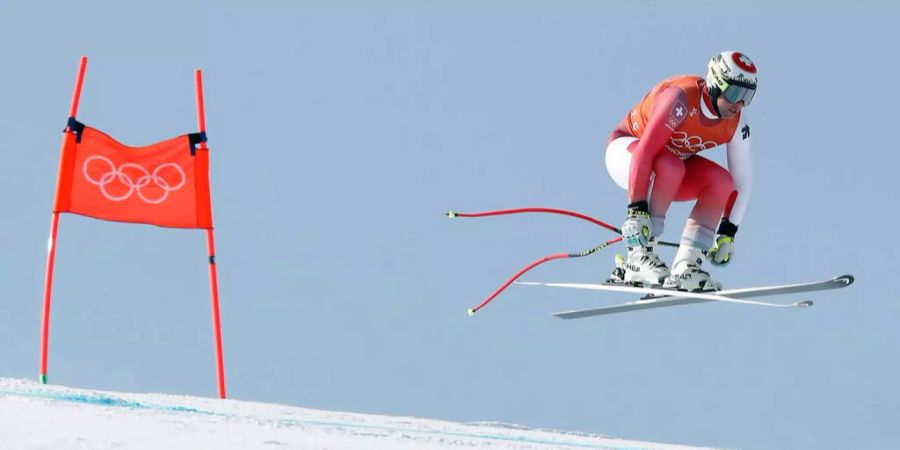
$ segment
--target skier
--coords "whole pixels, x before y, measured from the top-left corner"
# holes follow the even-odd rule
[[[706,257],[715,265],[727,265],[734,257],[734,238],[747,207],[751,186],[750,127],[743,109],[750,104],[757,88],[757,68],[747,56],[739,52],[727,51],[714,56],[709,62],[706,78],[690,75],[677,76],[660,82],[630,111],[609,138],[605,155],[607,169],[615,182],[628,191],[627,217],[622,227],[622,233],[627,246],[627,257],[616,256],[616,267],[610,281],[690,290],[718,290],[722,287],[701,267]],[[654,251],[654,245],[663,232],[666,213],[672,201],[696,201],[683,230],[680,244],[670,269]],[[726,144],[728,170],[697,153]]]

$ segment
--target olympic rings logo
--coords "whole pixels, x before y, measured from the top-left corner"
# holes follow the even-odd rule
[[[719,144],[713,141],[704,141],[700,136],[688,136],[686,132],[679,131],[672,134],[671,141],[674,147],[682,148],[686,148],[689,150],[694,152],[708,149],[716,147]]]
[[[125,163],[118,167],[107,157],[95,155],[87,158],[83,165],[83,175],[88,182],[99,187],[102,194],[109,200],[119,202],[127,199],[136,193],[141,200],[149,204],[159,204],[166,200],[171,192],[176,191],[184,186],[186,182],[186,176],[181,167],[174,163],[165,163],[158,166],[151,172],[139,164],[133,163]],[[110,193],[107,187],[116,181],[128,188],[123,194],[117,195]],[[107,167],[104,173],[98,178],[92,176],[88,166],[95,167],[99,164]],[[163,194],[157,198],[150,197],[143,190],[152,184],[150,191],[161,190]],[[173,172],[172,176],[166,177],[161,175],[165,172]],[[170,182],[177,175],[177,183]]]

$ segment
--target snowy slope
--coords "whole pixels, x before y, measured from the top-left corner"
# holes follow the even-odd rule
[[[398,449],[454,449],[458,448],[515,449],[686,449],[693,447],[624,440],[591,434],[534,429],[495,423],[460,423],[412,418],[333,412],[270,404],[169,395],[113,393],[44,385],[24,380],[0,379],[0,448],[5,450],[32,449],[106,450],[111,449],[164,450],[231,449]]]

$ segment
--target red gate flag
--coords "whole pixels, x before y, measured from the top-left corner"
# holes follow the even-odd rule
[[[210,200],[208,149],[196,145],[206,140],[205,133],[186,134],[145,147],[131,147],[121,144],[105,133],[70,118],[64,137],[54,208],[54,212],[69,212],[104,220],[150,224],[164,227],[212,229],[212,218]]]
[[[226,398],[225,377],[214,238],[209,185],[209,152],[207,146],[201,70],[195,70],[195,77],[198,133],[187,134],[144,147],[129,147],[118,142],[108,135],[76,120],[87,62],[87,57],[81,57],[66,128],[64,132],[47,252],[41,333],[40,383],[47,384],[53,278],[60,213],[75,213],[103,220],[149,224],[166,227],[205,229],[207,249],[218,389],[219,398]]]

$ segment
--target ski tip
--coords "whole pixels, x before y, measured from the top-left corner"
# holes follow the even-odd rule
[[[469,308],[467,311],[467,315],[470,317],[472,317],[475,313],[476,312],[473,308]]]
[[[834,281],[840,283],[844,284],[846,286],[853,284],[855,280],[854,276],[847,274],[843,275],[835,278]]]
[[[452,219],[453,218],[457,217],[457,213],[454,211],[450,210],[445,214],[447,217]]]

